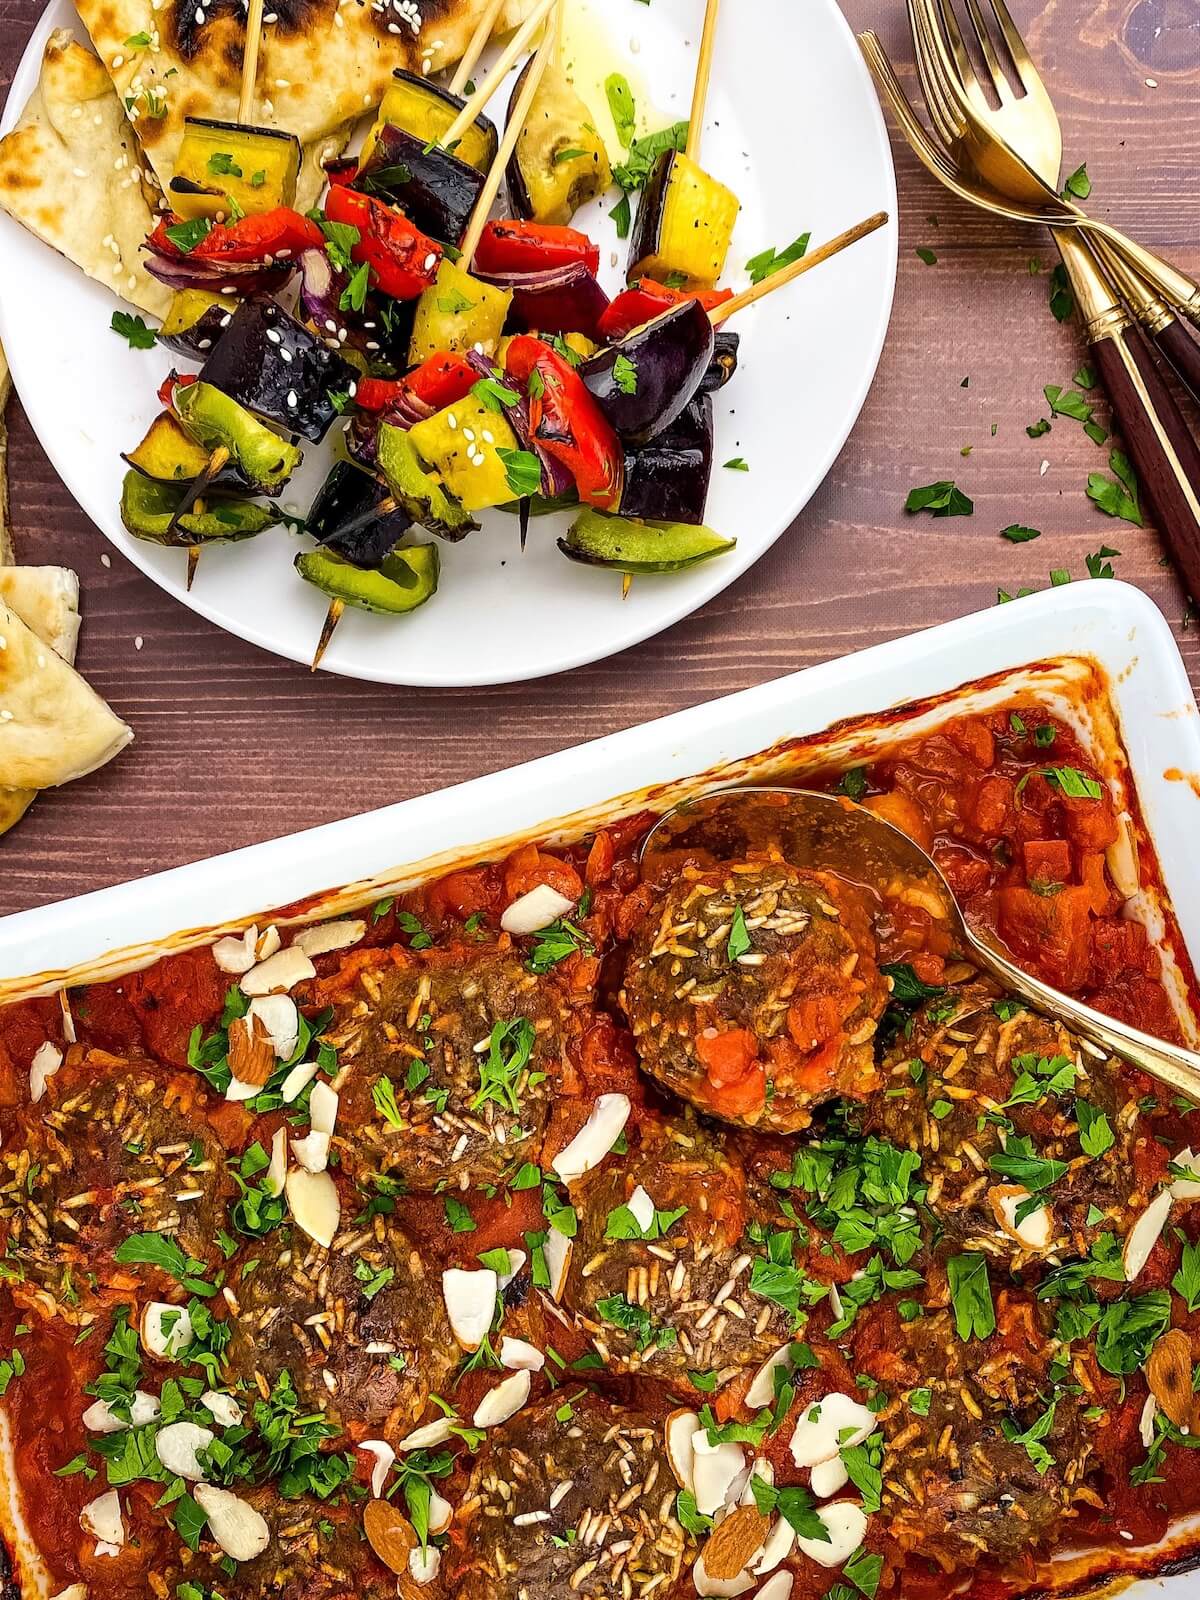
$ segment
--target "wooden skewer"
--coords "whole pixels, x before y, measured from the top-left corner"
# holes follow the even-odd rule
[[[885,212],[878,212],[828,241],[816,250],[724,303],[713,308],[709,313],[711,322],[715,326],[821,264],[887,224],[890,216]]]
[[[461,94],[473,70],[492,35],[508,0],[489,0],[472,37],[456,69],[449,86],[451,92],[456,95]]]
[[[311,664],[310,671],[316,671],[327,649],[336,628],[345,610],[345,601],[336,598],[331,601]]]
[[[253,108],[263,19],[263,0],[250,0],[245,28],[242,76],[237,122],[248,125]]]
[[[515,33],[474,93],[468,100],[457,118],[439,142],[442,148],[449,149],[455,144],[483,109],[558,0],[538,0],[538,4]]]
[[[498,193],[509,160],[531,111],[534,99],[555,50],[556,30],[554,26],[548,26],[527,73],[519,96],[510,116],[496,155],[477,201],[461,245],[462,260],[468,271],[493,203]],[[551,0],[551,4],[561,6],[563,0]]]
[[[705,107],[712,68],[719,6],[719,0],[707,0],[706,10],[694,86],[685,151],[691,160],[698,160],[702,135]]]

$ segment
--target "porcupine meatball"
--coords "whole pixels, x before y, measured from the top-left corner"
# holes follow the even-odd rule
[[[685,867],[636,931],[626,971],[623,1000],[644,1069],[668,1088],[707,1112],[747,1126],[790,1132],[810,1124],[813,1106],[837,1095],[864,1095],[876,1084],[871,1044],[886,997],[864,918],[846,892],[832,879],[790,868],[781,859],[761,859],[707,868]]]
[[[177,1240],[184,1253],[210,1267],[222,1259],[214,1241],[230,1188],[221,1143],[198,1107],[204,1092],[200,1078],[175,1074],[147,1061],[127,1060],[94,1050],[75,1052],[47,1082],[43,1099],[28,1108],[18,1131],[0,1152],[0,1232],[6,1233],[8,1254],[21,1263],[26,1279],[71,1306],[97,1278],[102,1285],[125,1271],[111,1255],[130,1234],[161,1232]]]
[[[675,1584],[696,1553],[696,1545],[674,1518],[676,1484],[664,1452],[662,1420],[620,1407],[595,1394],[572,1395],[566,1415],[560,1416],[563,1390],[538,1407],[530,1407],[490,1434],[480,1451],[455,1518],[456,1537],[447,1553],[445,1592],[461,1600],[559,1600],[567,1594],[582,1600],[623,1600],[631,1593],[674,1593]]]
[[[391,1219],[376,1218],[376,1235],[356,1251],[328,1252],[312,1245],[298,1230],[283,1226],[248,1244],[229,1272],[229,1286],[238,1306],[226,1359],[229,1373],[257,1388],[259,1375],[273,1389],[283,1372],[289,1373],[304,1410],[321,1410],[339,1428],[358,1421],[398,1438],[417,1424],[432,1392],[444,1387],[456,1364],[456,1347],[445,1313],[439,1274],[426,1271],[420,1251]]]
[[[725,1136],[685,1115],[644,1130],[642,1140],[625,1158],[607,1164],[578,1199],[579,1227],[571,1257],[565,1301],[612,1369],[675,1378],[689,1369],[718,1370],[724,1380],[761,1363],[794,1334],[791,1311],[750,1289],[755,1260],[767,1258],[764,1240],[777,1213],[759,1189],[749,1185],[739,1160],[727,1150]],[[657,1216],[645,1237],[608,1237],[629,1232],[638,1219],[629,1208],[630,1199],[643,1217],[651,1205]],[[746,1232],[750,1222],[762,1223],[757,1243]]]
[[[951,1572],[971,1567],[985,1557],[1004,1565],[1048,1542],[1074,1501],[1096,1497],[1083,1483],[1092,1452],[1083,1412],[1092,1399],[1074,1387],[1055,1389],[1048,1372],[1059,1347],[1052,1338],[1053,1312],[1030,1297],[1006,1292],[996,1298],[997,1331],[984,1343],[959,1340],[951,1310],[940,1310],[907,1324],[889,1325],[885,1347],[867,1365],[892,1399],[880,1419],[885,1438],[882,1509],[891,1536],[904,1551],[918,1551]],[[1044,1417],[1052,1395],[1055,1409],[1046,1434],[1028,1445],[1008,1435],[1025,1433]]]
[[[1102,1233],[1122,1240],[1146,1208],[1157,1178],[1165,1174],[1166,1157],[1138,1116],[1136,1084],[1114,1059],[1100,1059],[1069,1030],[1030,1011],[989,984],[979,981],[928,1003],[909,1032],[900,1034],[885,1058],[886,1093],[872,1097],[866,1112],[865,1130],[896,1145],[922,1152],[922,1174],[928,1185],[926,1204],[941,1224],[940,1248],[949,1253],[975,1248],[1010,1264],[1085,1254]],[[1039,1191],[1044,1204],[1023,1218],[1017,1214],[1031,1194],[1020,1166],[1024,1155],[1061,1164],[1058,1178]],[[1091,1154],[1081,1143],[1081,1118],[1088,1119]]]
[[[358,1173],[376,1171],[401,1180],[412,1190],[429,1190],[444,1182],[491,1182],[538,1153],[561,1077],[563,1052],[577,1025],[566,992],[553,975],[534,976],[511,949],[477,953],[432,952],[415,957],[394,973],[362,975],[375,991],[341,1012],[330,1034],[349,1073],[342,1091],[341,1126],[356,1129],[346,1160]]]

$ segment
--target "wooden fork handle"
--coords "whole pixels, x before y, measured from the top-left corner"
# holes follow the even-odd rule
[[[1193,600],[1200,598],[1200,451],[1140,332],[1129,326],[1118,326],[1093,338],[1092,353],[1145,498],[1166,547],[1176,565]]]
[[[1200,342],[1190,334],[1180,319],[1176,317],[1150,334],[1156,346],[1196,401],[1200,404]]]

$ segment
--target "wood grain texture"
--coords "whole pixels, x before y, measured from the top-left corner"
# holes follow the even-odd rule
[[[1045,586],[1050,567],[1085,575],[1084,555],[1107,543],[1119,550],[1118,575],[1147,589],[1173,624],[1194,684],[1200,684],[1200,624],[1188,625],[1184,599],[1152,531],[1107,519],[1085,497],[1087,476],[1107,459],[1068,419],[1035,441],[1024,430],[1046,413],[1043,385],[1067,383],[1086,355],[1077,328],[1057,325],[1047,309],[1047,277],[1029,266],[1054,259],[1049,237],[964,210],[896,146],[901,202],[901,268],[893,323],[878,378],[851,440],[799,522],[756,567],[688,621],[620,657],[540,683],[470,691],[391,689],[309,674],[222,633],[161,593],[113,551],[69,498],[15,404],[11,416],[12,513],[20,560],[72,565],[84,583],[83,671],[136,731],[136,743],[100,775],[43,798],[0,846],[0,915],[371,808],[547,753],[992,604],[998,587]],[[1195,274],[1200,264],[1200,0],[1009,0],[1061,108],[1069,167],[1088,160],[1096,209]],[[971,519],[908,519],[901,508],[910,487],[953,476],[976,503]],[[851,25],[877,27],[897,63],[908,61],[901,0],[842,0]],[[8,84],[41,0],[0,0],[0,87]],[[1044,530],[1039,541],[1012,546],[998,532],[1016,521]],[[917,246],[936,251],[937,265],[923,265]]]

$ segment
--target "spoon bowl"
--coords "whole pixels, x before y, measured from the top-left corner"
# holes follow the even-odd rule
[[[865,891],[883,909],[899,900],[917,904],[945,927],[953,951],[992,977],[1034,1009],[1073,1028],[1087,1042],[1105,1053],[1118,1055],[1168,1087],[1200,1105],[1200,1053],[1161,1040],[1103,1014],[1021,970],[991,935],[971,928],[942,872],[923,848],[894,825],[846,797],[797,788],[763,786],[721,790],[679,804],[661,818],[643,841],[640,858],[645,879],[659,881],[686,858],[700,865],[740,859],[773,846],[796,869],[828,871]]]

